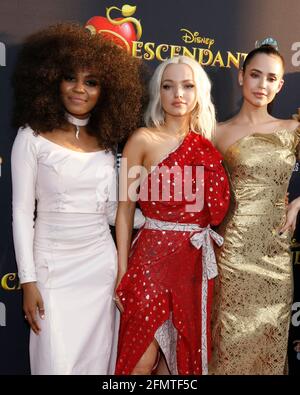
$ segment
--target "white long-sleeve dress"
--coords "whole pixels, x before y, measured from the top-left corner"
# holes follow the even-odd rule
[[[31,331],[30,340],[30,361],[32,374],[112,374],[114,370],[118,325],[118,316],[113,298],[117,269],[117,261],[116,250],[108,224],[113,223],[116,211],[116,173],[114,165],[114,157],[111,152],[101,151],[87,153],[74,151],[52,142],[40,135],[35,135],[31,128],[27,127],[19,130],[13,146],[12,156],[13,208],[13,230],[15,250],[19,276],[21,283],[36,281],[45,304],[45,320],[39,319],[41,331],[38,336]],[[34,222],[35,201],[37,204],[37,216]],[[136,220],[142,225],[143,218]]]

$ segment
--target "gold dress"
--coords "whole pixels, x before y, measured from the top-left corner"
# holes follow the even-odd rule
[[[290,236],[287,232],[280,236],[277,229],[283,224],[286,209],[285,200],[288,184],[295,162],[295,149],[299,140],[300,128],[294,132],[282,130],[269,134],[256,133],[239,140],[229,147],[225,154],[224,159],[230,175],[233,200],[229,215],[218,231],[224,238],[224,244],[218,255],[219,275],[215,285],[216,293],[214,302],[213,335],[213,353],[209,374],[240,374],[251,375],[266,374],[270,375],[284,374],[286,362],[288,335],[293,288],[292,268],[289,250]]]

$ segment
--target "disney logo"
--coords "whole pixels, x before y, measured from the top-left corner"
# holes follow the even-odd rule
[[[191,44],[192,43],[203,44],[207,45],[209,49],[214,44],[215,40],[211,38],[205,37],[200,36],[199,32],[192,32],[186,29],[183,28],[179,30],[182,32],[184,32],[184,36],[183,34],[182,39],[185,43]]]

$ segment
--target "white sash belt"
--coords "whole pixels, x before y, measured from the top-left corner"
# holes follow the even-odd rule
[[[206,270],[206,275],[209,280],[217,276],[218,272],[217,267],[215,254],[213,246],[212,240],[220,247],[223,243],[223,238],[211,228],[209,224],[206,228],[202,228],[196,224],[190,224],[178,223],[163,221],[158,220],[146,217],[144,228],[165,231],[170,231],[191,232],[190,241],[194,247],[198,249],[202,248],[202,257],[204,265],[203,266]]]

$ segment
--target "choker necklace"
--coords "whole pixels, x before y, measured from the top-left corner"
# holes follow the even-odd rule
[[[77,118],[67,112],[66,111],[65,116],[68,122],[76,127],[76,129],[75,136],[77,140],[79,140],[80,126],[85,126],[88,124],[90,117],[90,115],[87,117],[83,119]]]

